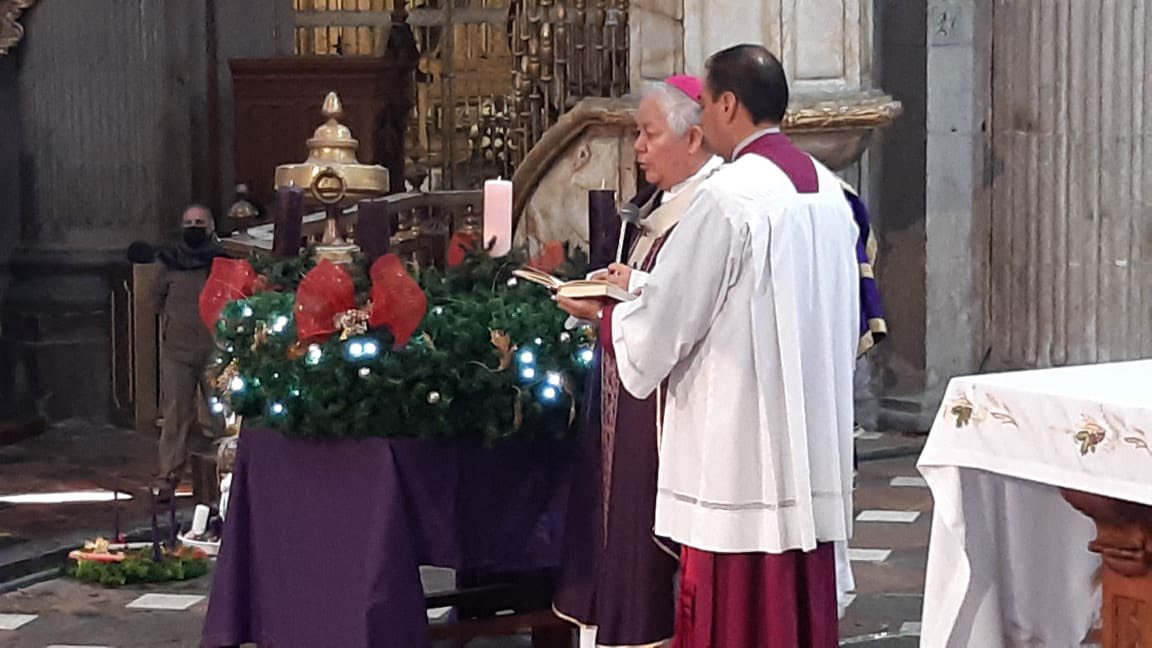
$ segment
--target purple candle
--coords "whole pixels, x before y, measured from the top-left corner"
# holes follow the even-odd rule
[[[370,264],[390,251],[390,239],[394,232],[394,226],[395,216],[388,213],[386,201],[379,199],[361,201],[358,205],[358,213],[356,229],[356,241]]]
[[[598,269],[603,268],[616,261],[621,222],[617,211],[615,190],[589,190],[588,197],[589,257],[589,269]]]
[[[276,210],[274,220],[274,233],[273,250],[274,254],[280,257],[297,257],[300,252],[302,232],[302,226],[305,210],[304,193],[300,188],[293,187],[277,190]]]

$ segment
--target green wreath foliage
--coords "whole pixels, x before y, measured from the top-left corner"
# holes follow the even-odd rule
[[[65,568],[66,575],[81,581],[100,584],[109,587],[123,586],[127,584],[172,582],[195,579],[207,574],[209,567],[209,559],[202,554],[189,552],[166,553],[160,562],[154,562],[150,548],[126,552],[126,557],[124,561],[107,563],[85,560],[71,561]]]
[[[592,329],[565,331],[566,315],[556,307],[545,288],[513,278],[511,273],[527,259],[522,249],[495,259],[482,252],[471,252],[457,268],[411,268],[428,299],[428,313],[410,342],[396,350],[391,333],[384,327],[341,341],[339,334],[320,344],[298,345],[293,316],[296,287],[313,264],[310,253],[284,262],[254,256],[253,265],[277,290],[227,304],[216,327],[218,352],[213,366],[225,376],[218,380],[218,410],[229,408],[254,425],[274,428],[289,436],[321,438],[366,437],[405,437],[491,444],[512,439],[562,439],[573,432],[595,339]],[[371,287],[365,263],[358,261],[350,269],[363,306]],[[570,255],[568,262],[556,274],[564,278],[583,274],[584,259]]]

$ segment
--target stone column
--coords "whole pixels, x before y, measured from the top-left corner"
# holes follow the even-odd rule
[[[6,269],[19,241],[19,221],[21,200],[19,166],[19,117],[16,90],[16,56],[0,56],[0,132],[6,135],[0,138],[0,196],[5,197],[0,202],[0,304],[4,299],[11,280]],[[17,406],[6,396],[12,392],[11,384],[15,378],[8,372],[0,371],[0,421],[15,413]],[[0,362],[4,359],[4,331],[0,327]]]
[[[116,411],[128,411],[127,294],[131,287],[122,250],[133,240],[159,240],[174,231],[180,210],[191,201],[219,203],[212,190],[222,151],[232,146],[212,129],[211,95],[221,62],[211,60],[216,34],[229,35],[224,42],[260,44],[262,31],[283,30],[274,16],[261,16],[255,9],[283,5],[283,0],[244,4],[250,11],[241,20],[233,15],[223,27],[209,20],[219,0],[150,0],[146,2],[83,3],[39,2],[21,18],[27,33],[11,58],[0,59],[0,106],[16,108],[0,117],[0,123],[15,116],[14,136],[0,144],[0,187],[18,177],[20,186],[19,227],[7,230],[19,244],[7,267],[11,282],[3,303],[0,398],[8,408],[26,412],[37,408],[52,419],[79,417],[97,421],[115,420]],[[0,219],[12,218],[7,204],[0,206]],[[266,49],[250,49],[249,55],[274,54]],[[10,150],[12,141],[20,143],[15,157]]]

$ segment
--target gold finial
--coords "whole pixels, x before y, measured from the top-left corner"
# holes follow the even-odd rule
[[[322,111],[323,116],[331,121],[342,119],[344,115],[342,104],[338,96],[335,92],[329,92],[323,102]]]

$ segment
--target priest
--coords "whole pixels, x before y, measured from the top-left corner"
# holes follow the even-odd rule
[[[837,176],[797,148],[778,130],[788,103],[788,85],[780,62],[761,46],[743,45],[719,52],[709,60],[703,91],[703,126],[707,145],[730,161],[701,184],[636,300],[612,306],[589,300],[559,299],[560,306],[576,317],[599,319],[605,356],[614,361],[624,390],[645,399],[668,381],[659,457],[655,533],[681,544],[681,579],[674,647],[830,648],[838,644],[834,543],[849,538],[851,517],[853,371],[859,336],[858,230]]]
[[[596,382],[589,390],[590,413],[580,465],[582,473],[570,501],[564,563],[555,600],[556,613],[581,627],[582,646],[645,647],[663,646],[673,635],[675,602],[674,589],[678,552],[653,536],[660,409],[657,393],[638,399],[622,389],[614,358],[598,352]],[[642,96],[636,115],[638,135],[634,144],[638,166],[656,190],[639,208],[640,221],[622,228],[624,265],[613,266],[612,276],[620,277],[619,266],[634,270],[622,287],[639,291],[701,182],[723,162],[704,149],[700,104],[701,82],[693,77],[679,76],[651,86]]]

